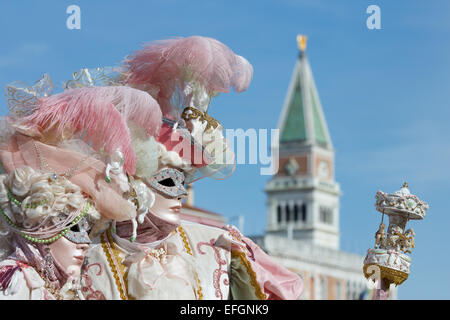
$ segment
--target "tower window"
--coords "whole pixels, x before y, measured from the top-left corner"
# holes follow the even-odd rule
[[[290,220],[290,210],[289,205],[286,205],[286,222],[289,222]]]
[[[297,209],[299,209],[297,204],[295,204],[294,207],[294,221],[298,222],[296,221],[298,221],[298,216],[299,210]]]
[[[277,222],[280,223],[281,223],[282,219],[282,209],[280,205],[278,205],[277,208]]]
[[[307,219],[305,218],[307,218],[306,213],[306,204],[302,204],[301,206],[301,210],[302,220],[304,222],[306,222]]]
[[[327,224],[333,224],[332,208],[321,206],[319,211],[320,219],[321,222]]]

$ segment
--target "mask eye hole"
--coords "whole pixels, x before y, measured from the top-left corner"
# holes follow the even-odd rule
[[[167,178],[158,182],[159,184],[167,187],[174,187],[175,185],[175,183],[172,178]]]
[[[76,232],[80,232],[80,229],[78,224],[75,225],[70,228],[71,231]]]

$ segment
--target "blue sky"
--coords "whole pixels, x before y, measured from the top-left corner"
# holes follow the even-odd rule
[[[142,42],[178,36],[202,35],[216,38],[250,61],[255,69],[251,87],[242,94],[221,94],[211,105],[210,114],[220,120],[226,128],[267,129],[276,127],[297,55],[296,34],[303,33],[309,37],[307,52],[336,152],[336,178],[344,192],[341,201],[341,249],[362,254],[371,246],[380,218],[373,205],[376,191],[394,192],[407,180],[411,191],[430,204],[428,215],[423,221],[410,223],[416,232],[416,247],[412,253],[413,262],[411,276],[400,288],[400,299],[450,299],[450,256],[445,235],[449,230],[450,134],[448,128],[450,92],[450,2],[444,0],[426,1],[354,1],[348,0],[260,1],[87,1],[36,1],[2,1],[0,5],[0,85],[19,79],[33,83],[46,71],[59,84],[80,68],[118,64],[127,54],[141,47]],[[264,186],[269,177],[259,175],[259,165],[239,165],[234,175],[226,181],[201,180],[195,184],[195,202],[199,206],[228,216],[245,215],[245,234],[260,234],[264,232],[266,217]],[[66,25],[66,9],[71,3],[81,7],[81,30],[67,30]],[[369,30],[366,26],[366,7],[376,3],[381,9],[381,30]],[[6,114],[5,98],[0,98],[0,114]]]

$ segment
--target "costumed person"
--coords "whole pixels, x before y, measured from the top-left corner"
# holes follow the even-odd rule
[[[249,84],[252,72],[251,65],[244,59],[216,40],[202,37],[192,37],[184,39],[175,39],[150,44],[127,60],[123,78],[126,84],[148,92],[160,103],[163,113],[163,124],[156,138],[145,138],[134,125],[130,127],[133,149],[136,155],[136,175],[130,180],[135,181],[136,206],[139,212],[148,211],[133,235],[133,222],[116,223],[100,237],[99,242],[90,247],[88,254],[88,263],[103,266],[97,270],[90,269],[82,276],[86,281],[86,291],[101,291],[105,299],[298,299],[304,284],[299,276],[278,265],[257,246],[232,226],[217,228],[180,220],[178,213],[182,198],[188,195],[183,183],[190,183],[204,176],[222,179],[230,175],[235,167],[233,152],[228,149],[219,122],[207,114],[211,98],[219,92],[228,92],[230,85],[237,91],[244,91]]]
[[[0,160],[5,171],[10,174],[24,167],[30,167],[41,174],[45,174],[54,181],[66,180],[79,188],[85,198],[89,199],[90,206],[101,213],[101,219],[94,225],[90,235],[94,236],[111,220],[117,221],[130,220],[135,221],[137,217],[136,207],[130,199],[130,187],[126,174],[135,174],[135,159],[130,142],[127,121],[141,125],[145,133],[152,135],[158,131],[161,120],[161,112],[157,103],[150,95],[145,92],[128,87],[79,88],[67,90],[62,93],[51,95],[52,87],[50,78],[46,75],[33,86],[17,82],[5,87],[10,114],[1,120]],[[124,171],[118,172],[117,168],[123,166]],[[10,220],[20,229],[14,220]],[[55,192],[62,192],[55,187]],[[140,105],[146,108],[139,109]],[[99,294],[93,291],[92,295]]]
[[[63,176],[82,188],[83,192],[93,199],[97,209],[104,218],[120,221],[135,219],[137,215],[136,207],[123,196],[130,191],[126,174],[134,175],[136,168],[136,159],[131,145],[129,123],[134,123],[142,128],[148,136],[158,133],[161,123],[161,113],[158,103],[146,92],[124,86],[88,87],[70,89],[58,94],[50,95],[51,81],[47,74],[33,86],[29,87],[21,83],[14,83],[7,86],[7,98],[10,114],[2,120],[3,128],[2,142],[0,146],[0,159],[6,171],[10,172],[16,168],[26,165],[39,170],[53,173],[54,177]],[[118,167],[125,169],[119,172]]]
[[[1,255],[0,270],[0,299],[35,300],[76,299],[80,297],[80,275],[85,255],[91,241],[88,235],[91,225],[101,217],[78,187],[64,177],[54,180],[50,173],[42,174],[27,166],[16,169],[9,174],[0,175],[0,250]]]

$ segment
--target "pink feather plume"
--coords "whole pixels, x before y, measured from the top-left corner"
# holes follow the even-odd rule
[[[119,147],[125,157],[124,171],[133,175],[135,171],[135,155],[132,148],[130,132],[127,125],[127,121],[131,120],[144,128],[149,136],[158,134],[162,121],[162,114],[158,104],[147,92],[123,86],[112,86],[110,87],[90,87],[66,90],[65,92],[41,99],[39,108],[33,114],[23,119],[42,128],[42,132],[55,128],[60,135],[66,126],[75,132],[73,134],[78,134],[96,150],[104,149],[107,153],[112,153]]]
[[[188,73],[212,92],[229,92],[230,87],[239,92],[245,91],[250,83],[253,71],[251,64],[244,58],[233,53],[233,51],[216,39],[198,36],[158,41],[148,44],[142,49],[136,52],[125,60],[126,83],[141,88],[158,88],[158,102],[169,100],[175,90],[176,85],[182,82],[184,76]]]

